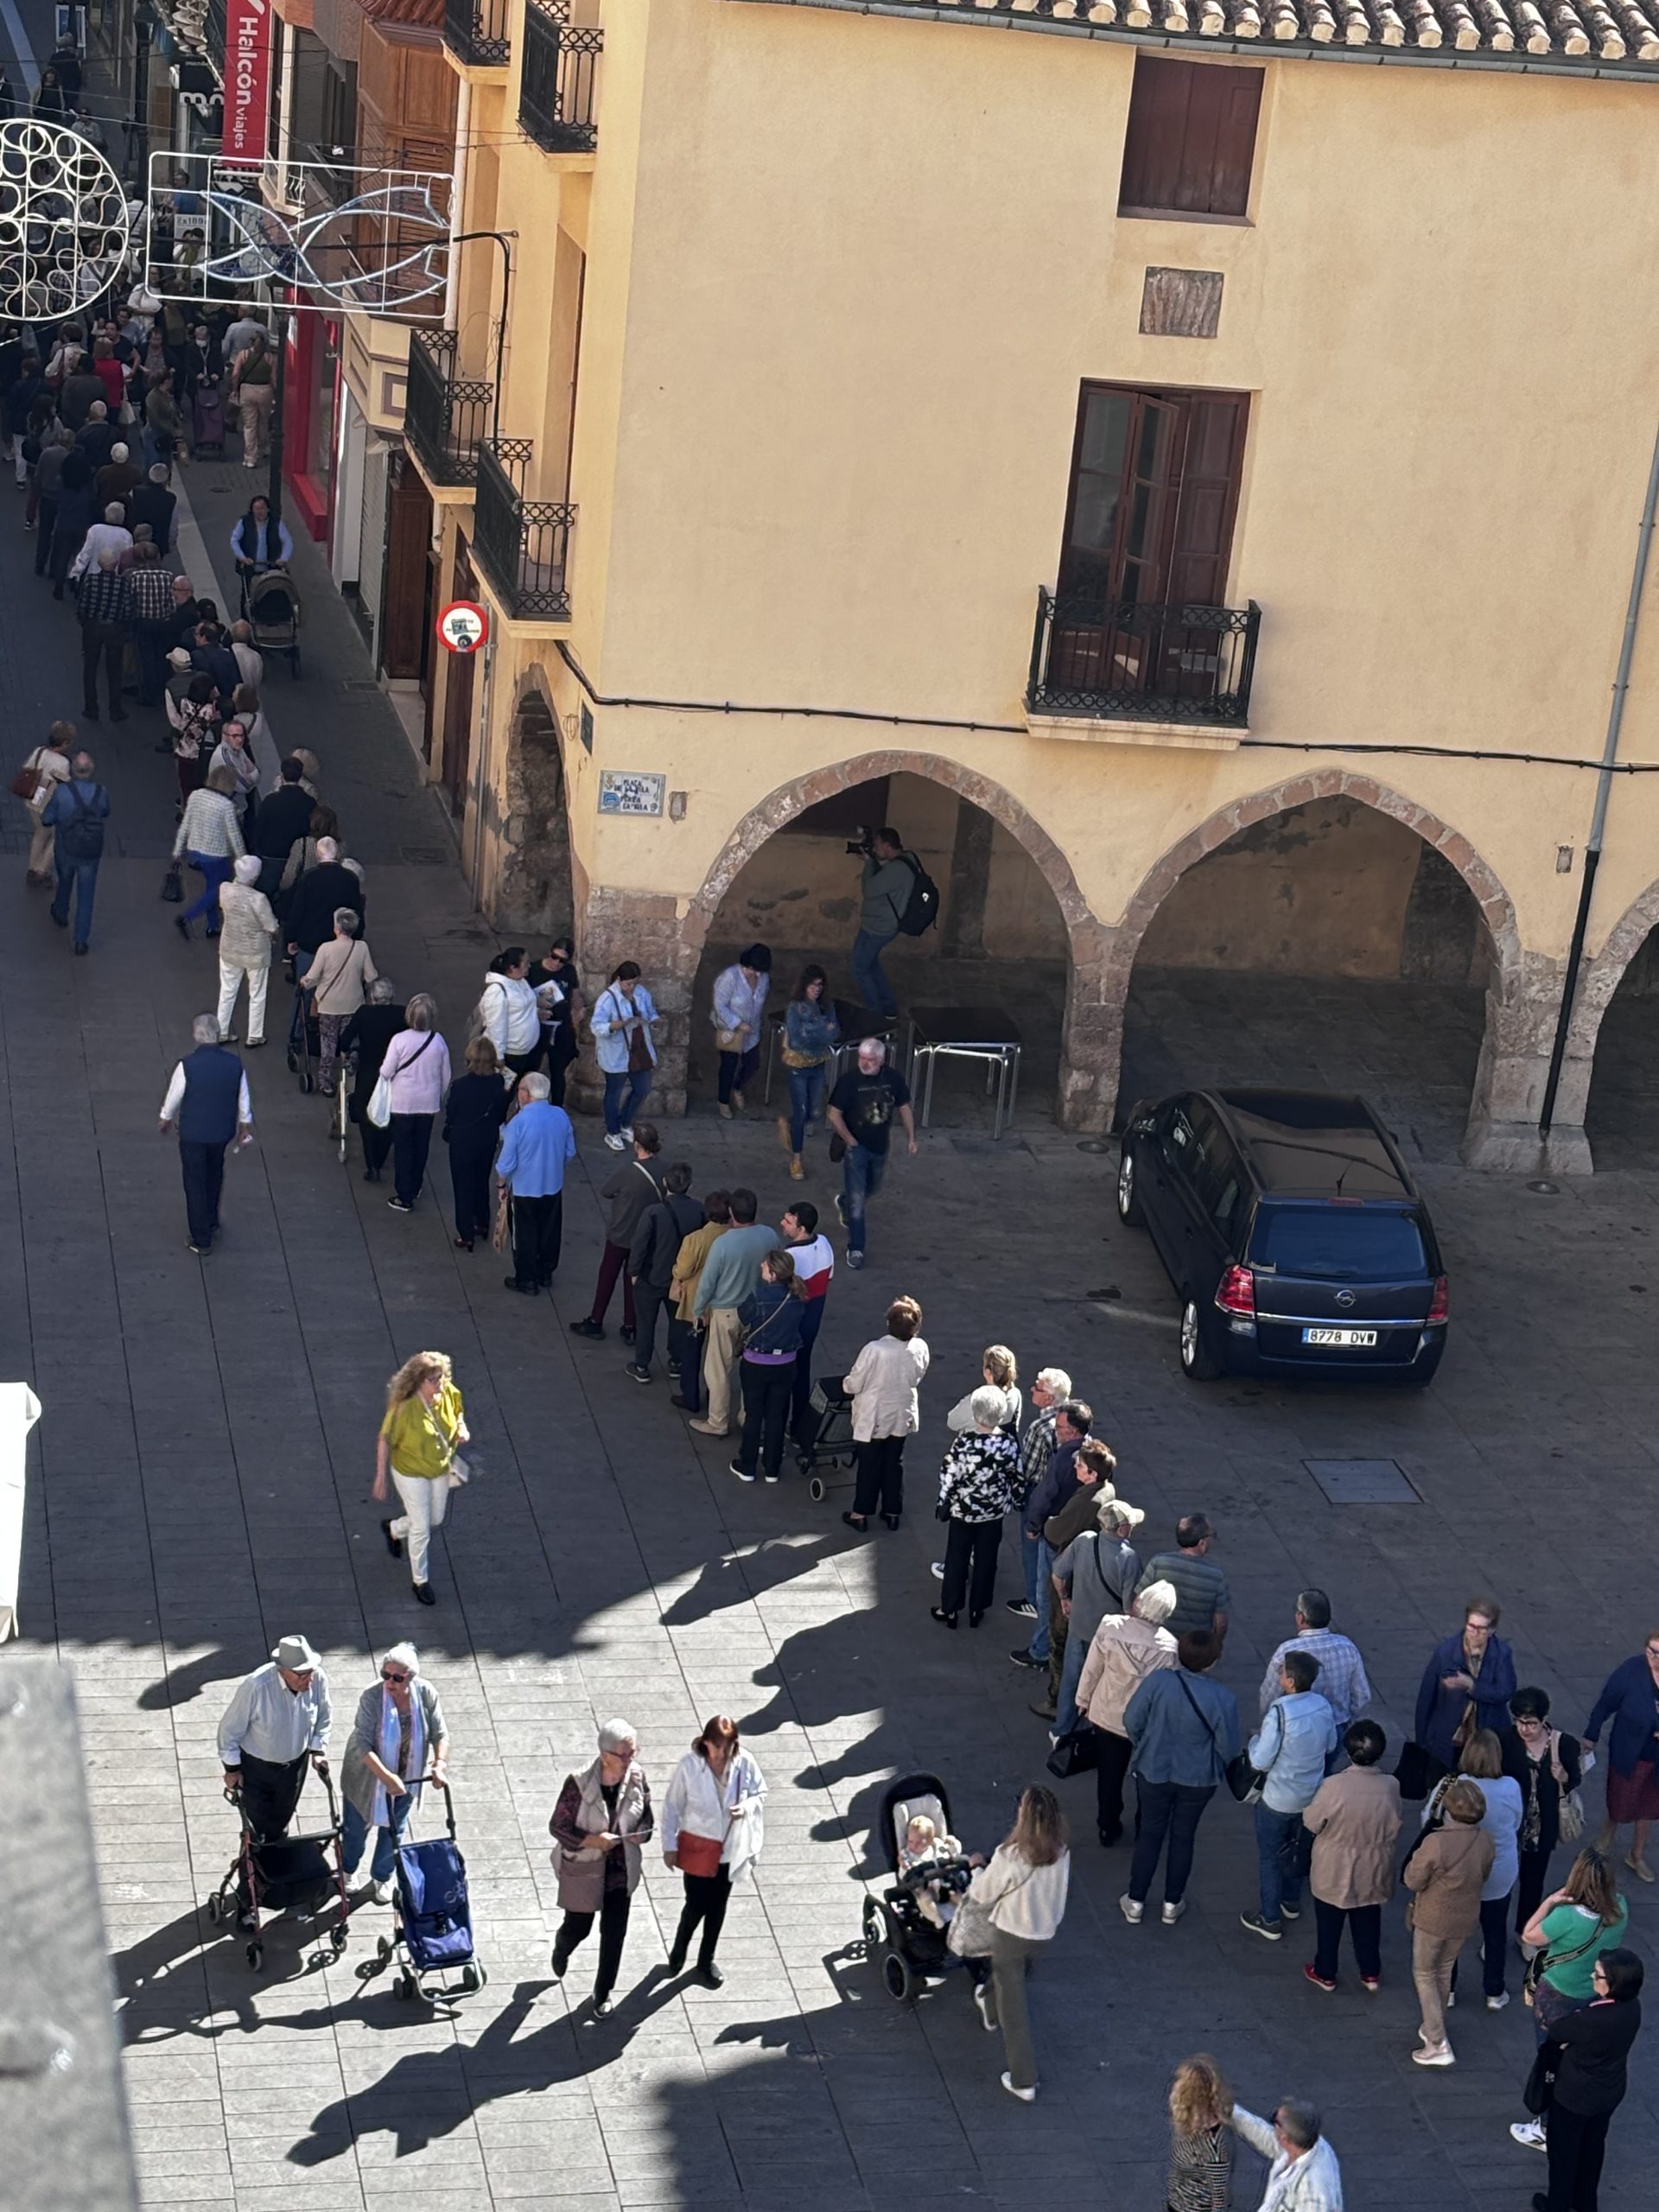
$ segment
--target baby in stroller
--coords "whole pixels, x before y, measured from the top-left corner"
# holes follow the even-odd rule
[[[942,1834],[934,1818],[918,1812],[911,1815],[898,1851],[899,1884],[914,1897],[918,1910],[937,1929],[945,1930],[955,1913],[957,1900],[968,1885],[974,1868],[983,1861],[979,1857],[965,1854],[958,1840],[948,1833]]]

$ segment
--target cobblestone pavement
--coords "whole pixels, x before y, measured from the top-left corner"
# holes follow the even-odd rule
[[[947,1404],[974,1379],[983,1340],[1070,1369],[1121,1455],[1121,1484],[1160,1537],[1182,1510],[1211,1511],[1236,1597],[1224,1676],[1248,1700],[1300,1584],[1321,1582],[1365,1650],[1391,1733],[1408,1713],[1426,1649],[1480,1585],[1500,1594],[1522,1668],[1580,1720],[1606,1669],[1653,1625],[1656,1183],[1617,1173],[1553,1194],[1427,1169],[1453,1274],[1454,1334],[1440,1384],[1422,1398],[1185,1384],[1175,1368],[1173,1300],[1147,1248],[1110,1218],[1109,1161],[1033,1122],[1002,1144],[941,1129],[895,1169],[874,1216],[871,1266],[833,1288],[822,1365],[842,1366],[899,1288],[923,1298],[934,1357],[906,1528],[857,1540],[800,1483],[742,1489],[664,1402],[623,1376],[621,1346],[571,1340],[597,1261],[601,1150],[584,1122],[564,1267],[553,1301],[508,1298],[494,1257],[451,1249],[444,1186],[405,1220],[335,1157],[274,1050],[251,1060],[260,1142],[230,1167],[223,1243],[206,1266],[188,1256],[175,1157],[155,1128],[165,1074],[213,988],[207,948],[179,944],[155,894],[170,832],[169,772],[145,716],[97,741],[117,810],[89,960],[75,962],[22,878],[10,800],[0,989],[13,1175],[0,1184],[0,1374],[31,1376],[44,1405],[26,1544],[23,1626],[75,1668],[144,2194],[150,2212],[365,2212],[665,2205],[814,2208],[1160,2204],[1164,2084],[1182,2052],[1211,2049],[1255,2109],[1294,2089],[1323,2105],[1356,2209],[1524,2205],[1543,2165],[1508,2139],[1531,2044],[1525,2011],[1456,2012],[1457,2071],[1426,2075],[1409,2063],[1415,2018],[1399,1914],[1389,1915],[1382,1996],[1307,1988],[1306,1929],[1273,1950],[1238,1928],[1255,1880],[1248,1819],[1227,1802],[1206,1818],[1188,1916],[1131,1930],[1115,1910],[1125,1859],[1095,1845],[1088,1782],[1068,1786],[1078,1836],[1071,1909],[1032,1989],[1044,2094],[1033,2109],[1008,2100],[958,1979],[901,2009],[885,1996],[857,1942],[872,1809],[887,1777],[916,1765],[944,1774],[962,1834],[988,1847],[1046,1755],[1007,1615],[951,1637],[931,1624],[929,1477]],[[487,1989],[453,2008],[414,2006],[357,1974],[385,1916],[365,1910],[342,1964],[308,1969],[301,1931],[277,1929],[259,1978],[198,1910],[233,1848],[212,1739],[230,1683],[293,1628],[326,1651],[341,1726],[384,1644],[413,1633],[444,1696]],[[615,2015],[586,2018],[583,1968],[551,1981],[546,1821],[562,1775],[617,1709],[633,1718],[658,1789],[705,1713],[736,1713],[772,1784],[765,1860],[728,1919],[721,1992],[668,1986],[657,1972],[678,1886],[655,1859],[637,1905]],[[371,944],[401,986],[434,985],[454,1037],[490,948],[406,747],[306,551],[307,674],[268,685],[278,736],[308,738],[370,878]],[[453,1351],[484,1464],[437,1551],[437,1608],[421,1612],[381,1546],[367,1490],[384,1378],[411,1349]],[[31,543],[9,516],[0,542],[0,670],[16,753],[75,697],[73,624],[26,572]],[[773,1218],[791,1192],[771,1129],[699,1116],[669,1133],[707,1181],[748,1176]],[[1659,2121],[1651,2043],[1613,2133],[1605,2205],[1650,2205]],[[1379,1508],[1329,1505],[1304,1466],[1317,1456],[1395,1458],[1421,1502]],[[196,470],[192,493],[217,543],[246,480]],[[1637,1890],[1634,1938],[1651,1953],[1656,1905]],[[1255,2202],[1257,2162],[1244,2153],[1236,2202]]]

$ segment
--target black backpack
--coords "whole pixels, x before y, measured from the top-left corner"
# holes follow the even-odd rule
[[[102,858],[105,834],[104,821],[93,813],[72,784],[69,788],[76,810],[68,820],[56,823],[56,844],[66,858],[79,861],[90,861]],[[95,786],[95,793],[101,791],[102,786]]]
[[[912,937],[920,937],[938,922],[940,898],[937,884],[923,868],[914,854],[906,850],[899,856],[912,874],[912,884],[905,906],[896,917],[899,931]]]

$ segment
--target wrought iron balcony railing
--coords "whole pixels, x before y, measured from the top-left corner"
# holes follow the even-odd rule
[[[1235,728],[1247,725],[1260,619],[1255,602],[1241,610],[1191,601],[1163,604],[1114,602],[1086,593],[1062,597],[1039,588],[1027,701],[1031,713]]]
[[[411,329],[404,423],[405,434],[430,482],[443,486],[469,486],[477,480],[479,448],[489,429],[495,390],[491,381],[463,378],[458,372],[458,339],[453,331]]]
[[[482,440],[478,450],[473,551],[508,616],[523,620],[556,622],[570,619],[568,572],[570,537],[577,511],[573,505],[525,499],[522,487],[532,451],[532,442],[521,439]]]
[[[445,0],[444,42],[457,59],[474,67],[505,68],[510,59],[507,0]]]
[[[548,152],[591,152],[597,143],[595,118],[598,59],[603,46],[603,30],[569,26],[562,0],[526,0],[518,116],[520,125],[533,141]]]

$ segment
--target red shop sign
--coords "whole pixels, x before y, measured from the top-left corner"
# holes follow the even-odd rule
[[[239,161],[261,161],[266,155],[271,46],[273,25],[270,0],[226,0],[224,80],[223,151],[226,157]]]

